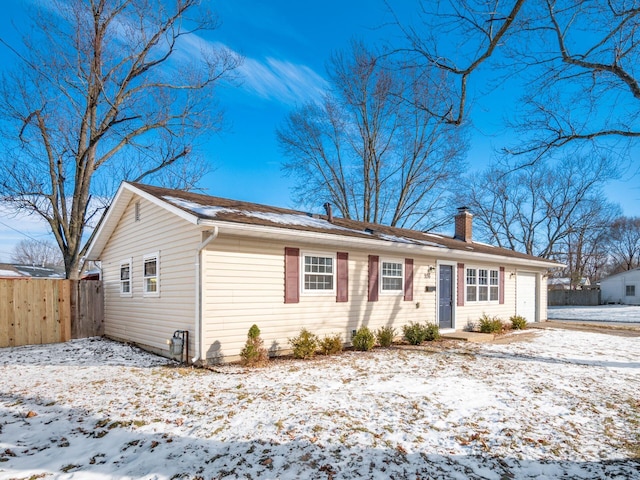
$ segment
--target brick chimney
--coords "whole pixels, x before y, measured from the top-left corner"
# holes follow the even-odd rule
[[[469,211],[468,207],[459,207],[457,215],[455,217],[455,231],[454,238],[468,243],[472,243],[472,221],[473,215]]]
[[[328,202],[323,205],[325,209],[327,217],[328,222],[333,223],[332,204]]]

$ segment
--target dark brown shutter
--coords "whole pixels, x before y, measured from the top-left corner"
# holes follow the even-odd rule
[[[369,268],[368,275],[368,301],[377,301],[379,292],[379,256],[369,255],[368,268]]]
[[[285,257],[284,302],[287,303],[299,303],[299,294],[300,284],[299,267],[300,269],[299,256],[300,252],[298,248],[285,247],[285,252],[284,250]]]
[[[405,266],[404,279],[404,301],[413,301],[413,259],[406,258],[404,268]]]
[[[336,291],[336,302],[348,302],[348,253],[344,252],[337,252],[337,267],[336,276],[337,280]]]
[[[500,267],[499,270],[499,304],[503,304],[505,303],[504,298],[505,276],[505,267]]]
[[[463,263],[458,263],[457,266],[457,306],[464,306],[465,298],[465,269]]]

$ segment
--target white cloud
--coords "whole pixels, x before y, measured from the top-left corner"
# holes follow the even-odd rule
[[[297,64],[286,60],[269,57],[262,59],[244,57],[244,61],[238,69],[242,89],[246,92],[261,98],[291,105],[320,100],[327,86],[327,81],[311,68],[303,64]],[[182,63],[193,62],[196,57],[208,51],[220,51],[225,50],[232,54],[241,55],[220,42],[210,42],[197,35],[190,35],[181,39],[181,43],[175,59]]]
[[[327,85],[327,81],[306,65],[297,64],[269,57],[264,62],[254,59],[246,58],[240,70],[243,76],[245,89],[262,98],[273,100],[288,104],[303,103],[309,101],[315,101],[320,99]]]

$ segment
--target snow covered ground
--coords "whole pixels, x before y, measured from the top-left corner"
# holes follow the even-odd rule
[[[604,322],[640,323],[640,306],[614,305],[603,305],[601,306],[592,306],[574,307],[568,306],[548,307],[548,319],[595,321]]]
[[[132,347],[100,339],[77,340],[64,344],[0,349],[0,479],[119,479],[302,478],[335,479],[362,478],[524,479],[535,478],[640,478],[640,339],[564,330],[542,330],[518,337],[530,340],[504,344],[467,344],[448,341],[418,349],[404,348],[347,353],[311,361],[279,360],[262,369],[247,371],[235,365],[210,370],[182,368]]]

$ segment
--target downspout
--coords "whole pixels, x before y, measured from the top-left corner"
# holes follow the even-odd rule
[[[203,348],[202,321],[202,290],[201,286],[202,282],[201,262],[202,252],[211,242],[217,238],[219,232],[218,230],[218,226],[214,226],[212,231],[209,231],[209,235],[200,243],[197,249],[195,266],[196,270],[195,283],[195,296],[196,300],[194,329],[195,336],[194,340],[195,354],[192,360],[193,365],[200,360],[201,360]]]

